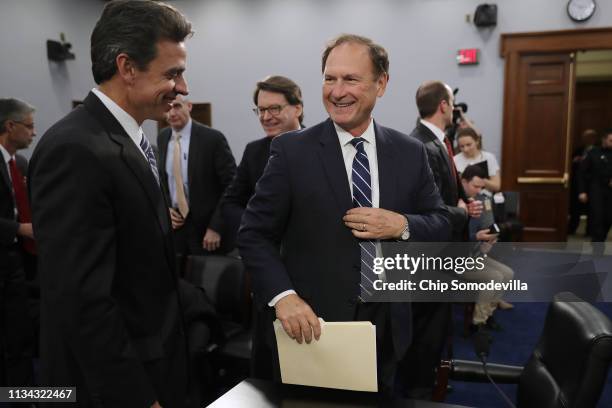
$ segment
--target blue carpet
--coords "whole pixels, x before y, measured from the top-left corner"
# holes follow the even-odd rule
[[[541,329],[543,325],[548,304],[544,303],[515,303],[515,308],[507,311],[496,311],[495,316],[496,321],[502,326],[503,330],[498,332],[492,331],[493,340],[488,361],[495,363],[522,365],[527,361],[538,340]],[[501,408],[507,406],[491,384],[465,383],[451,380],[453,391],[449,393],[446,402],[473,407],[484,408]],[[455,304],[454,317],[454,356],[458,359],[476,360],[472,344],[469,338],[463,338],[463,307]],[[609,372],[603,393],[597,407],[612,407],[612,374]],[[507,384],[499,385],[513,402],[516,403],[516,385]],[[599,303],[595,305],[612,319],[612,303]]]

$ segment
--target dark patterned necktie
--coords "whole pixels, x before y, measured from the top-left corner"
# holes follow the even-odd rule
[[[147,160],[150,166],[156,180],[159,185],[159,174],[156,160],[154,152],[146,136],[141,131],[141,139],[140,146],[142,150],[145,154]]]
[[[357,152],[353,160],[351,177],[353,190],[353,205],[356,207],[372,207],[372,198],[371,179],[369,161],[364,148],[364,144],[365,140],[361,138],[354,138],[350,143],[354,146]],[[360,240],[361,264],[360,299],[364,301],[373,295],[373,282],[380,278],[373,272],[374,258],[376,255],[376,246],[374,241],[370,240]]]

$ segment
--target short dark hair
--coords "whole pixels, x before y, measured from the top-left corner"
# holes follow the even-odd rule
[[[427,81],[419,86],[416,93],[416,102],[420,117],[423,119],[434,115],[437,110],[440,103],[444,100],[450,103],[450,97],[448,88],[442,81]]]
[[[128,55],[140,70],[146,70],[147,66],[157,55],[157,43],[162,40],[169,40],[178,43],[184,41],[186,37],[192,34],[191,24],[178,10],[171,6],[160,2],[148,0],[114,0],[107,4],[91,35],[91,50],[92,70],[95,82],[101,84],[114,76],[117,70],[116,61],[117,55],[124,53]]]
[[[612,128],[608,128],[603,130],[601,138],[606,138],[610,135],[612,134]]]
[[[23,121],[28,114],[35,112],[35,108],[25,101],[15,98],[0,98],[0,134],[6,132],[5,122],[9,120],[18,121]]]
[[[299,105],[303,107],[303,101],[300,87],[293,81],[286,77],[278,75],[268,76],[262,80],[257,82],[253,95],[253,102],[257,107],[259,91],[265,91],[283,94],[289,104],[295,106]],[[303,109],[299,119],[300,125],[302,125],[304,114]]]
[[[486,176],[484,169],[478,165],[468,165],[461,174],[461,178],[469,182],[475,177],[479,177],[485,180]]]
[[[460,137],[472,137],[476,143],[478,149],[482,151],[482,138],[475,129],[470,127],[465,127],[467,128],[462,128],[458,129],[456,136],[456,140],[458,141]]]
[[[355,43],[363,45],[368,48],[369,54],[374,70],[374,74],[377,79],[382,75],[389,73],[389,60],[387,51],[382,46],[375,43],[370,39],[366,37],[353,34],[342,34],[339,36],[334,38],[328,42],[322,56],[322,72],[325,71],[326,62],[332,50],[339,45],[346,43]]]

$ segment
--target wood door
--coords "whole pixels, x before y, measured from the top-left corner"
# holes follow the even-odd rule
[[[524,226],[523,238],[527,241],[565,241],[567,225],[569,168],[572,144],[571,140],[575,83],[575,73],[572,55],[579,50],[609,49],[612,42],[612,27],[592,29],[580,29],[542,32],[501,34],[500,53],[505,62],[503,134],[502,147],[502,191],[518,191],[520,195],[520,219]]]
[[[520,192],[521,221],[524,225],[524,239],[528,241],[560,241],[565,239],[567,223],[569,174],[571,139],[570,135],[574,85],[575,81],[573,55],[566,53],[557,54],[522,54],[518,55],[515,89],[515,101],[511,121],[515,122],[513,128],[511,149],[504,151],[503,161],[512,160],[511,172],[504,170],[505,176],[504,189]]]

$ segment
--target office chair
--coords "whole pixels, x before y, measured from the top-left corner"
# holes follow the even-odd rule
[[[612,358],[612,324],[606,316],[593,306],[569,292],[563,292],[556,295],[549,307],[542,332],[534,351],[524,367],[495,364],[487,364],[488,373],[498,383],[518,383],[517,406],[521,408],[584,408],[596,406],[604,385]],[[460,360],[451,360],[450,379],[472,382],[488,382],[487,378],[480,362]]]
[[[204,289],[215,310],[220,321],[224,339],[220,341],[214,341],[208,345],[205,358],[209,359],[214,371],[214,380],[217,386],[230,386],[248,376],[251,351],[251,335],[250,330],[251,308],[250,285],[242,263],[239,259],[227,256],[189,256],[185,268],[185,280]],[[197,332],[203,328],[196,326],[189,329],[195,336],[197,341]]]

